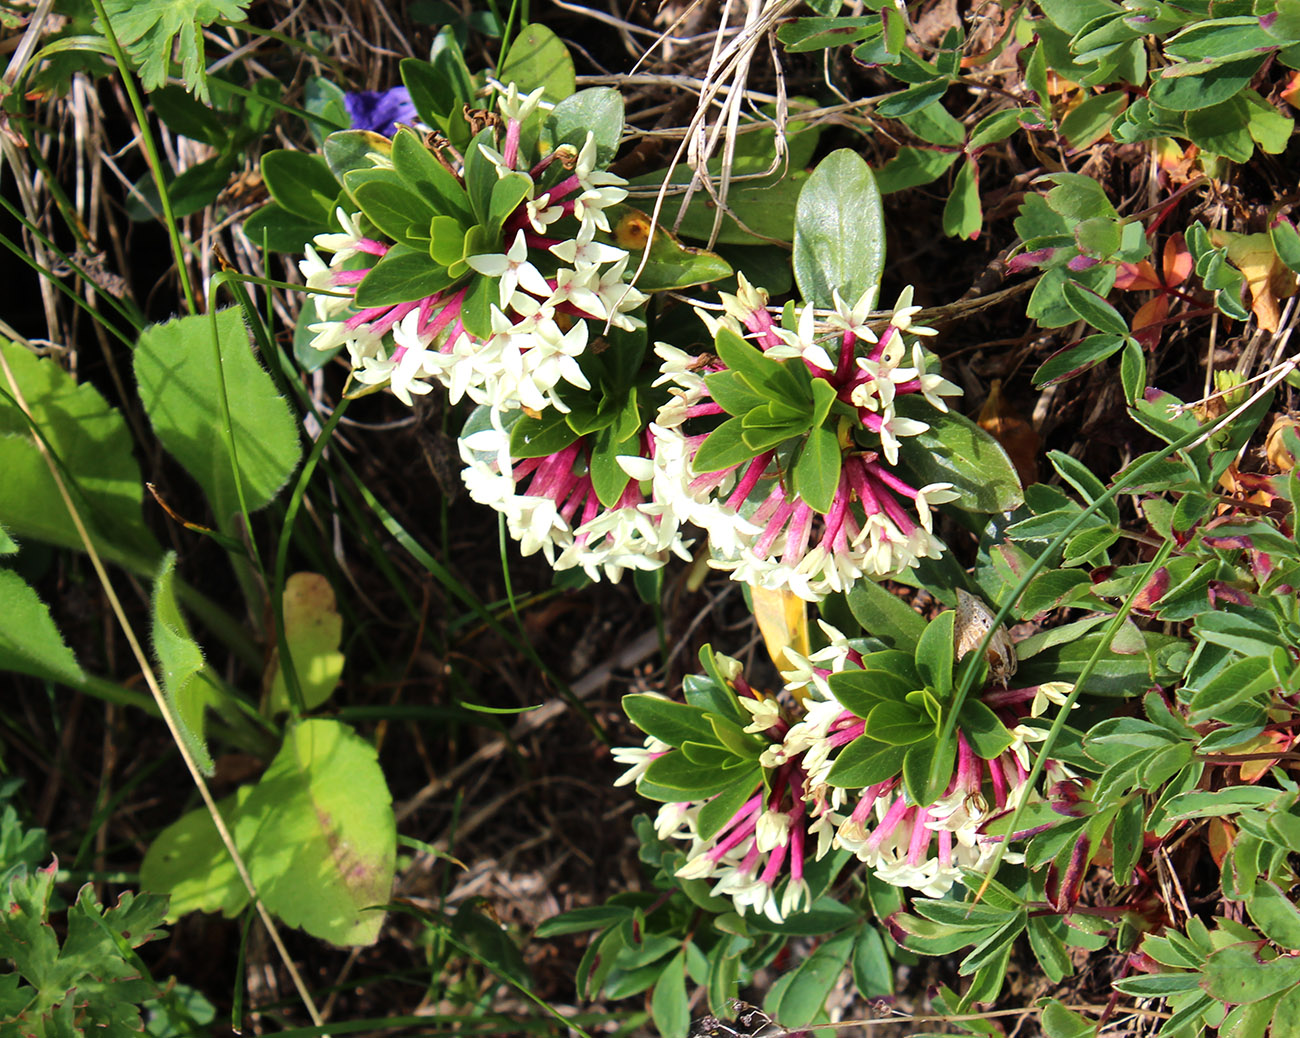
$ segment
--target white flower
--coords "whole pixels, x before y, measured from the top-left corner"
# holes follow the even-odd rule
[[[571,266],[595,266],[627,258],[628,254],[624,250],[595,241],[594,236],[596,228],[591,223],[581,225],[577,237],[556,243],[548,251]]]
[[[524,232],[520,228],[509,250],[504,254],[486,254],[467,257],[465,262],[480,275],[499,278],[499,304],[502,309],[506,308],[518,286],[537,296],[548,297],[551,291],[550,285],[527,257],[528,251]]]
[[[747,733],[756,733],[768,730],[781,722],[781,714],[779,705],[774,698],[766,698],[758,699],[747,697],[741,697],[739,701],[742,707],[751,714],[752,722],[742,730]]]
[[[828,318],[828,324],[835,329],[853,334],[857,339],[872,342],[878,341],[875,333],[867,326],[866,322],[876,302],[878,286],[873,285],[863,292],[851,308],[840,297],[837,288],[833,289],[832,298],[834,309]]]
[[[615,748],[612,752],[613,759],[620,764],[630,765],[630,768],[613,782],[615,787],[637,783],[654,759],[671,749],[669,745],[662,742],[653,736],[647,736],[642,747],[625,747]],[[675,829],[680,819],[674,825]]]
[[[539,107],[549,108],[554,107],[543,102],[542,98],[545,88],[541,85],[521,99],[517,85],[512,81],[505,89],[504,95],[498,97],[497,105],[502,116],[508,121],[524,122]],[[499,90],[499,84],[493,83]]]

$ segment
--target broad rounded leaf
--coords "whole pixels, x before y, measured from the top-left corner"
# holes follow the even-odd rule
[[[311,710],[326,701],[337,686],[344,664],[343,654],[338,651],[342,632],[342,619],[337,608],[334,592],[327,579],[320,574],[301,572],[288,576],[283,594],[283,614],[286,638],[306,709]],[[285,678],[277,656],[267,669],[271,679],[270,707],[273,714],[289,710],[290,704]]]
[[[142,889],[170,895],[167,918],[170,923],[192,911],[221,912],[227,919],[242,911],[248,901],[247,890],[206,808],[202,807],[187,813],[162,831],[150,846],[140,867],[140,882]],[[242,787],[233,795],[216,803],[228,828],[232,829],[254,787]]]
[[[1238,1004],[1256,1002],[1300,982],[1300,958],[1286,956],[1263,962],[1258,955],[1262,943],[1243,943],[1223,947],[1209,955],[1206,961],[1201,987],[1212,997],[1224,1002]]]
[[[843,148],[824,158],[802,188],[796,210],[793,263],[796,281],[805,301],[819,308],[833,307],[832,291],[837,289],[841,298],[852,306],[866,290],[878,287],[884,262],[885,239],[880,194],[871,170],[858,154]]]
[[[328,720],[308,720],[289,730],[282,748],[248,798],[236,822],[236,838],[241,849],[248,847],[247,856],[256,888],[268,907],[287,923],[338,945],[374,944],[385,916],[382,908],[390,899],[395,863],[396,831],[390,795],[374,748],[344,724]]]
[[[559,102],[552,111],[547,121],[547,130],[554,145],[567,143],[581,149],[585,143],[587,134],[591,132],[596,149],[597,166],[603,168],[613,159],[621,138],[624,119],[624,103],[620,91],[607,87],[597,87],[579,91]]]
[[[1019,477],[1007,454],[992,436],[965,417],[953,411],[939,413],[915,396],[903,396],[896,400],[897,414],[929,423],[929,430],[902,440],[902,460],[920,484],[949,481],[960,496],[957,503],[960,507],[987,513],[1015,510],[1023,501]]]
[[[223,432],[226,416],[221,405],[220,380],[224,377],[233,438],[245,500],[250,512],[266,506],[286,483],[299,462],[300,446],[296,425],[287,404],[276,392],[270,377],[254,357],[240,310],[231,307],[214,315],[221,365],[212,346],[213,319],[207,315],[189,316],[146,328],[132,357],[142,400],[161,443],[201,485],[221,527],[239,510],[233,463]]]
[[[0,348],[31,412],[32,418],[60,465],[61,475],[99,551],[139,572],[151,572],[161,552],[141,519],[142,480],[132,453],[132,440],[124,419],[89,383],[79,385],[53,359],[40,359],[20,345],[0,341]],[[12,391],[4,378],[0,377],[0,461],[0,520],[18,540],[26,538],[80,550],[84,547],[46,463],[33,439],[28,422],[8,394]]]
[[[575,92],[575,77],[573,60],[564,44],[550,29],[538,24],[527,24],[521,28],[514,40],[497,76],[503,84],[515,83],[521,93],[527,93],[539,86],[543,86],[545,99],[557,103]]]

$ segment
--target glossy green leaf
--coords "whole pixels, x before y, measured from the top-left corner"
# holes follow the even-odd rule
[[[1186,136],[1201,149],[1214,155],[1220,155],[1234,162],[1248,162],[1253,152],[1254,144],[1249,132],[1250,111],[1244,99],[1238,95],[1214,105],[1188,112],[1185,117]]]
[[[952,690],[952,672],[954,660],[954,623],[955,613],[950,609],[930,621],[918,642],[916,653],[916,666],[925,685],[933,690],[941,700],[946,700]]]
[[[679,747],[688,740],[710,739],[712,730],[707,719],[707,712],[699,707],[644,694],[632,694],[624,697],[622,703],[624,711],[637,727],[670,746]]]
[[[243,231],[254,244],[274,252],[286,252],[301,253],[317,234],[327,233],[333,229],[330,221],[304,217],[290,212],[276,203],[271,202],[254,212],[244,221]]]
[[[861,737],[848,745],[839,755],[828,774],[827,781],[830,785],[848,788],[862,788],[897,776],[902,766],[907,747],[882,743],[868,737]]]
[[[391,895],[395,865],[396,833],[390,795],[373,747],[340,721],[308,720],[289,729],[282,748],[244,803],[236,823],[236,838],[241,848],[249,846],[248,862],[256,888],[268,907],[289,925],[301,927],[313,935],[342,946],[372,944],[377,939]]]
[[[366,216],[386,236],[401,244],[414,248],[427,248],[427,238],[430,221],[440,213],[420,195],[397,180],[396,175],[383,170],[363,171],[347,174],[344,180],[357,204]]]
[[[1004,450],[988,433],[954,410],[938,413],[917,394],[897,397],[896,410],[899,415],[926,422],[930,427],[919,435],[906,437],[902,442],[901,459],[919,486],[935,482],[950,482],[959,497],[957,505],[974,511],[999,512],[1014,510],[1023,502],[1019,477]]]
[[[1106,334],[1094,334],[1060,350],[1041,365],[1032,376],[1035,386],[1042,388],[1077,376],[1113,355],[1123,347],[1126,340],[1121,336]]]
[[[401,126],[393,140],[391,155],[394,167],[406,185],[417,192],[424,201],[440,214],[453,219],[462,226],[473,224],[473,214],[464,188],[454,175],[435,158],[415,131]]]
[[[335,202],[342,189],[322,157],[311,153],[274,149],[261,157],[261,174],[274,200],[287,211],[304,218],[330,222]]]
[[[415,301],[435,294],[451,286],[455,281],[447,267],[438,265],[430,256],[427,248],[413,248],[396,243],[371,269],[357,288],[354,302],[361,307],[380,307]]]
[[[554,104],[574,94],[575,84],[573,60],[563,42],[548,28],[540,24],[530,23],[522,27],[512,43],[498,73],[501,83],[515,83],[521,93],[528,93],[539,86],[544,88],[544,98]]]
[[[647,214],[627,206],[615,206],[608,211],[615,230],[614,241],[629,252],[626,275],[629,279],[641,267],[635,283],[638,290],[645,292],[671,291],[728,278],[733,272],[729,264],[718,254],[707,249],[684,245],[677,237],[662,226],[657,226],[650,240],[649,257],[641,269],[643,248],[638,245],[649,236],[650,220]],[[625,237],[623,233],[628,227],[632,229]]]
[[[865,631],[894,648],[912,652],[925,627],[925,620],[901,598],[872,580],[864,579],[855,582],[848,594],[848,603],[854,617],[862,626]]]
[[[224,379],[233,439],[245,501],[250,513],[268,504],[286,483],[299,462],[300,448],[296,424],[285,401],[277,395],[270,377],[254,357],[240,309],[232,308],[215,313],[217,348],[212,345],[213,325],[209,315],[188,316],[144,329],[132,358],[142,401],[161,443],[201,485],[221,527],[239,511],[233,462],[222,433],[226,418],[222,405],[219,380]]]
[[[793,471],[795,490],[807,505],[822,514],[829,513],[839,487],[842,455],[834,430],[818,425],[809,432]]]
[[[547,133],[553,146],[566,143],[580,150],[585,145],[587,134],[591,132],[596,150],[596,165],[603,169],[615,156],[621,139],[624,119],[624,104],[622,94],[612,87],[593,87],[576,92],[560,101],[549,114],[546,123]]]
[[[796,281],[805,301],[822,308],[833,307],[832,290],[852,306],[864,292],[878,286],[884,262],[884,230],[880,196],[869,166],[855,153],[843,148],[824,158],[804,185],[797,206],[793,262]]]

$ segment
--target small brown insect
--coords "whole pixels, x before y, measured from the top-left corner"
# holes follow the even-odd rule
[[[994,615],[982,600],[961,589],[957,589],[957,606],[954,627],[955,650],[958,661],[978,648],[993,624]],[[1000,625],[994,633],[986,649],[990,679],[1006,687],[1008,680],[1016,671],[1018,662],[1015,650],[1005,627]]]

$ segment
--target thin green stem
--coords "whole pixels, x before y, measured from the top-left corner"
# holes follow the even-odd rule
[[[91,0],[100,23],[104,37],[112,51],[138,127],[140,141],[145,153],[159,196],[163,212],[163,221],[167,229],[178,274],[188,309],[192,313],[199,313],[198,305],[185,260],[185,253],[168,191],[162,158],[151,130],[141,97],[134,81],[130,63],[114,32],[103,0]]]

